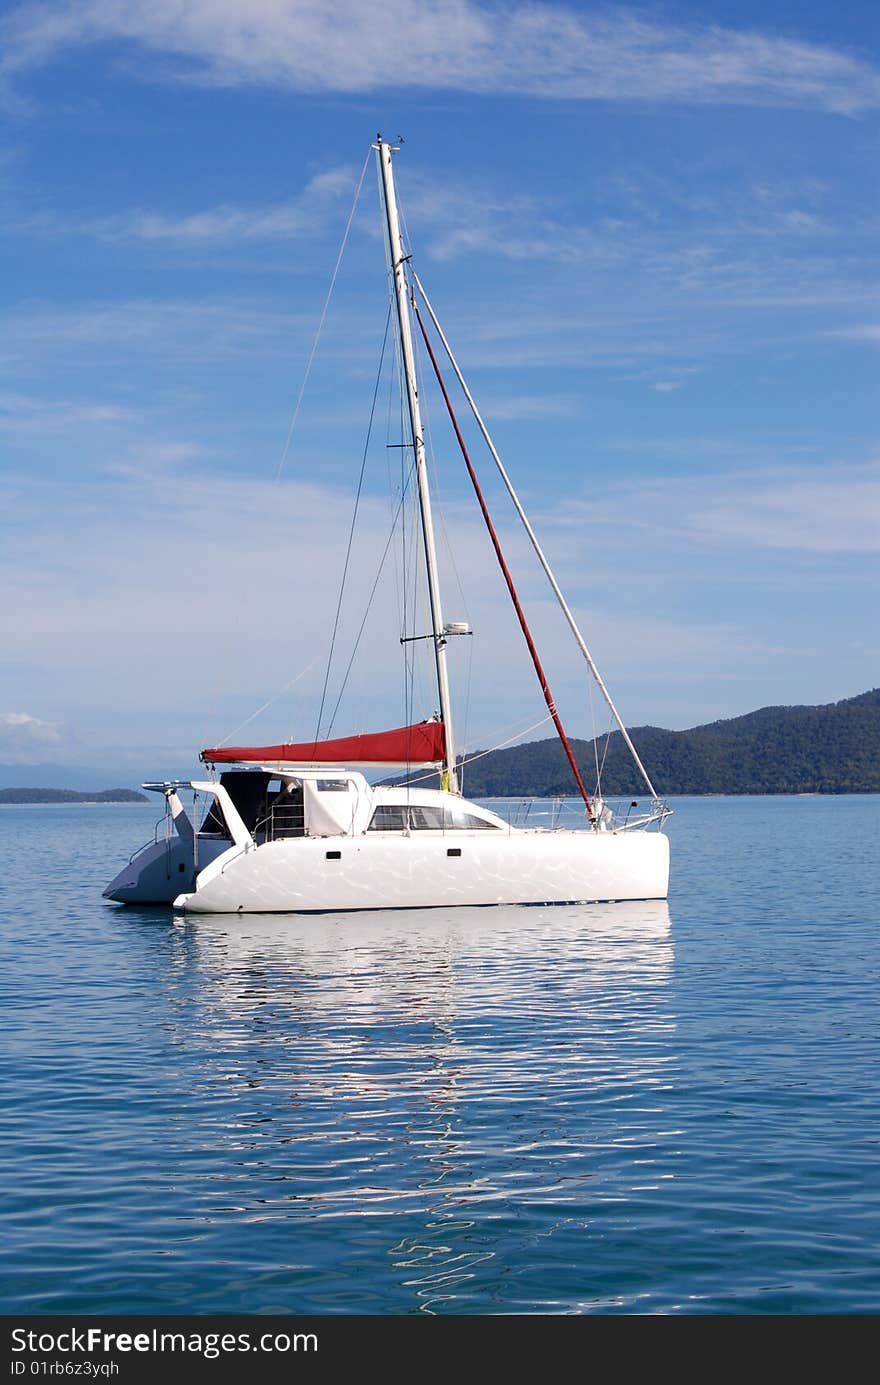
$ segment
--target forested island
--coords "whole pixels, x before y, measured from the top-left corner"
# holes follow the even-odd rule
[[[0,789],[0,804],[91,804],[114,803],[145,803],[149,800],[143,794],[123,788],[109,789],[100,791],[84,792],[67,789],[45,788],[10,788]]]
[[[827,705],[767,707],[739,717],[676,732],[650,726],[632,727],[629,732],[658,792],[664,796],[726,794],[880,793],[880,688]],[[552,738],[494,751],[464,766],[464,790],[471,799],[509,796],[566,797],[575,792],[572,775],[559,742]],[[604,795],[643,797],[645,790],[619,733],[606,740],[572,740],[572,747],[587,786],[596,784],[596,753],[603,768],[601,782]]]
[[[663,796],[696,795],[880,793],[880,688],[825,706],[769,706],[742,716],[675,732],[650,726],[630,727],[630,734],[658,792]],[[469,798],[571,796],[575,791],[572,774],[558,740],[551,738],[489,752],[464,765],[463,788]],[[607,797],[644,796],[645,789],[618,732],[596,740],[572,739],[572,748],[588,789],[596,785],[596,757],[602,767],[601,790]],[[0,804],[56,804],[147,803],[145,795],[125,788],[85,791],[51,788],[12,787],[0,789]],[[398,777],[384,782],[406,782]]]

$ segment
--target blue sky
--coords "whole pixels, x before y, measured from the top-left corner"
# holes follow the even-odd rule
[[[0,760],[130,765],[135,773],[187,768],[200,745],[219,742],[268,701],[243,734],[258,741],[313,732],[384,324],[386,291],[374,170],[368,172],[294,436],[277,483],[287,432],[359,175],[375,131],[405,139],[395,167],[413,258],[627,722],[683,727],[771,704],[832,701],[876,686],[878,502],[878,23],[869,4],[721,3],[644,5],[421,3],[294,3],[290,0],[82,0],[6,7],[2,22],[0,188],[5,264],[0,389],[4,610]],[[470,618],[476,635],[451,653],[462,742],[481,748],[536,726],[544,709],[438,406],[430,404],[448,619]],[[483,457],[479,464],[570,732],[589,735],[606,721]],[[393,564],[388,563],[335,730],[399,725],[404,713]],[[384,382],[330,692],[335,693],[388,530],[391,509]],[[431,712],[428,682],[418,684],[416,714]]]

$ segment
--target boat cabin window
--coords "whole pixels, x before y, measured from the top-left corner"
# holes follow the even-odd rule
[[[349,789],[349,780],[345,779],[317,779],[316,784],[317,792],[337,792],[348,793]]]
[[[403,805],[381,805],[376,808],[368,829],[372,831],[433,830],[439,831],[497,829],[497,825],[457,806],[422,805],[414,806]]]
[[[266,794],[271,775],[262,771],[228,771],[221,774],[220,785],[227,790],[248,831],[253,832],[260,818],[264,815]],[[199,836],[218,836],[229,838],[229,831],[221,809],[214,799],[212,800],[199,830]]]
[[[376,808],[368,827],[369,831],[387,831],[404,830],[408,824],[406,805],[385,805]]]
[[[444,812],[441,807],[429,806],[411,806],[409,810],[410,818],[410,827],[415,830],[441,830],[445,827]]]
[[[464,829],[468,830],[481,829],[497,830],[497,824],[488,821],[456,805],[450,809],[444,810],[444,825],[446,829]]]

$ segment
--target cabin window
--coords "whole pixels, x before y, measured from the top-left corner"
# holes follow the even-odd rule
[[[265,813],[265,799],[268,785],[272,776],[262,771],[226,771],[221,776],[220,783],[228,792],[248,831],[252,833]],[[219,835],[228,839],[230,834],[219,804],[213,799],[199,830],[199,835]]]
[[[455,806],[445,813],[445,826],[447,830],[451,829],[467,830],[482,829],[497,830],[497,825]]]
[[[410,808],[410,823],[413,830],[442,830],[445,825],[443,808],[434,806],[416,806]]]
[[[497,829],[497,825],[456,806],[424,805],[383,805],[376,808],[368,830],[375,831],[431,830],[438,831]]]
[[[319,792],[342,792],[347,793],[349,788],[349,781],[345,779],[318,779],[316,782],[316,787]]]
[[[384,805],[377,807],[370,822],[368,830],[375,831],[397,831],[404,830],[407,826],[407,810],[406,805]]]

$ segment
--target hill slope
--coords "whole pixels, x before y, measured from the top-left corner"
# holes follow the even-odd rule
[[[631,728],[631,737],[659,793],[666,795],[699,794],[731,794],[880,792],[880,688],[858,696],[823,706],[767,707],[740,717],[676,732],[649,726]],[[553,738],[493,752],[465,767],[465,791],[469,797],[572,795],[573,780],[559,742]],[[645,790],[619,734],[611,737],[602,778],[603,791],[610,796],[644,794]],[[576,739],[571,744],[589,789],[595,782],[594,742]],[[599,762],[606,744],[600,739]]]

